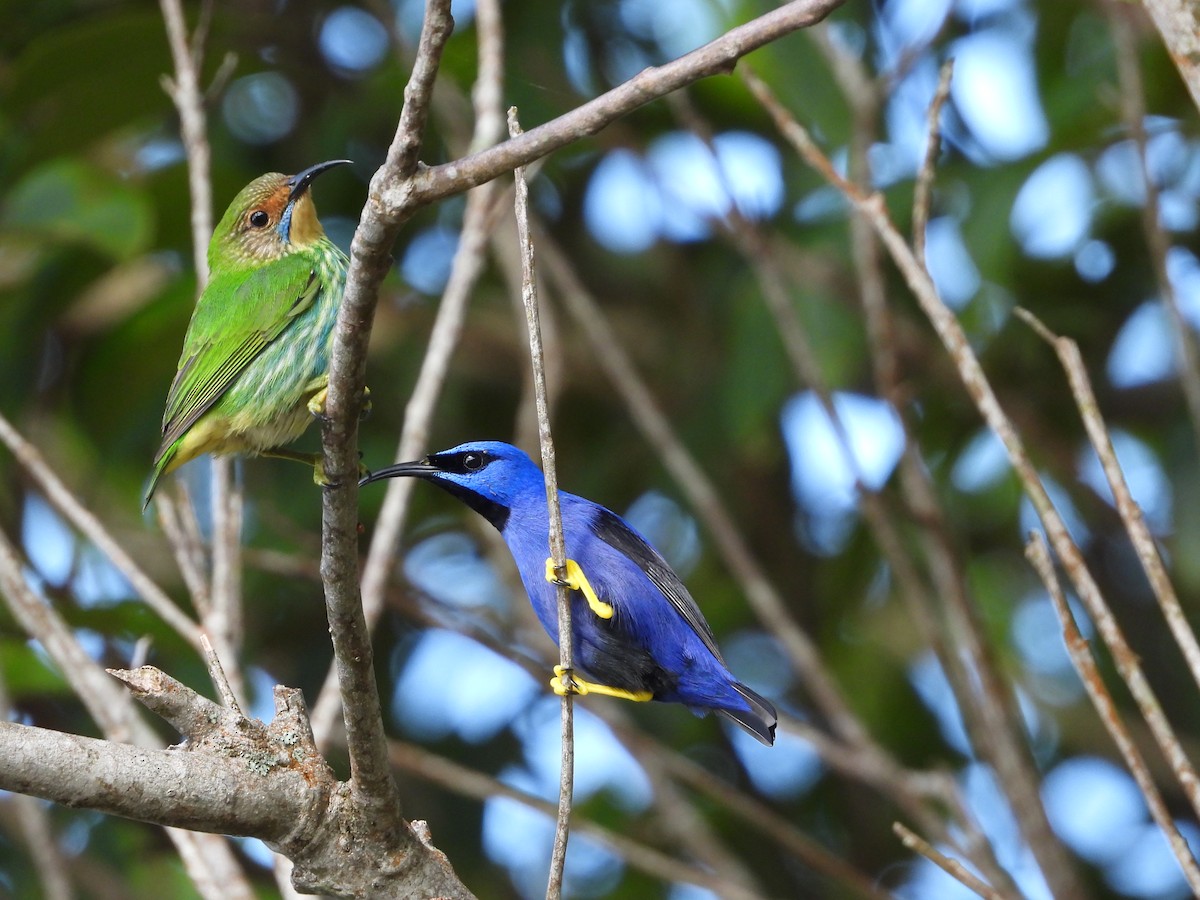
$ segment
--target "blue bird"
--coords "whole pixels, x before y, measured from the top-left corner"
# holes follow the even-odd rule
[[[767,746],[774,743],[777,715],[771,703],[734,679],[724,664],[709,625],[677,575],[642,535],[615,513],[582,497],[559,491],[567,558],[565,584],[573,590],[572,625],[575,663],[593,682],[556,667],[551,685],[558,695],[596,693],[631,700],[683,703],[699,716],[710,710],[727,717]],[[536,613],[546,631],[557,642],[557,598],[553,565],[548,556],[548,512],[542,472],[522,450],[501,441],[465,443],[419,460],[386,467],[363,479],[361,485],[391,477],[417,477],[434,483],[482,515],[499,530],[511,552]]]

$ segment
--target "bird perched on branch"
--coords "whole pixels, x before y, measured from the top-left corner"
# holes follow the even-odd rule
[[[348,258],[328,239],[318,219],[309,187],[318,175],[349,160],[322,162],[291,176],[270,172],[249,183],[234,199],[214,231],[208,248],[209,280],[193,311],[175,377],[167,396],[160,446],[142,508],[147,506],[162,476],[204,453],[266,455],[313,464],[316,483],[327,483],[319,456],[286,449],[323,410],[333,329],[345,282]]]
[[[712,710],[732,720],[765,745],[773,745],[777,716],[772,704],[734,679],[721,658],[712,631],[680,579],[647,540],[618,515],[592,501],[559,491],[567,560],[563,580],[558,582],[552,560],[547,559],[549,528],[543,473],[523,451],[504,442],[487,441],[463,444],[417,461],[388,466],[364,478],[362,485],[390,477],[417,477],[434,483],[474,509],[499,530],[511,552],[539,620],[556,643],[558,638],[556,582],[572,588],[572,628],[575,663],[593,682],[556,667],[551,684],[556,693],[598,693],[633,701],[681,702],[699,715]]]

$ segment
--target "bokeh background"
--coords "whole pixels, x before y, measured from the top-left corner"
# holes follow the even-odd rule
[[[1175,723],[1196,748],[1197,699],[1138,567],[1051,350],[1012,314],[1021,305],[1080,344],[1130,485],[1164,551],[1189,614],[1200,589],[1197,445],[1177,377],[1177,344],[1141,224],[1145,198],[1136,147],[1122,121],[1112,28],[1132,34],[1145,94],[1148,163],[1170,245],[1165,264],[1189,329],[1200,327],[1200,150],[1195,109],[1149,22],[1134,4],[1002,0],[851,1],[831,18],[823,38],[874,77],[881,103],[864,131],[832,71],[830,49],[799,33],[753,55],[749,61],[843,168],[856,135],[868,134],[871,178],[901,222],[908,218],[939,64],[956,59],[926,251],[937,288],[958,315]],[[789,279],[789,296],[820,359],[866,487],[890,497],[904,437],[895,408],[875,391],[845,202],[787,148],[739,79],[719,76],[645,108],[548,159],[532,184],[533,204],[563,254],[598,301],[670,423],[715,483],[741,531],[877,742],[911,766],[949,768],[1024,893],[1049,897],[992,770],[977,758],[939,662],[913,626],[860,513],[853,471],[817,397],[793,375],[754,266],[726,225],[741,216]],[[9,0],[0,6],[0,408],[173,596],[186,595],[154,516],[138,513],[165,397],[195,293],[185,162],[174,111],[159,82],[172,67],[157,6],[116,0]],[[1071,669],[1047,595],[1022,555],[1035,515],[901,280],[884,265],[899,370],[916,438],[1000,669],[1016,685],[1049,817],[1096,897],[1184,897],[1184,882]],[[418,486],[376,651],[392,735],[548,799],[557,792],[558,705],[540,677],[553,648],[533,620],[506,555],[485,524],[431,488]],[[346,156],[354,165],[321,178],[314,194],[328,233],[347,249],[367,185],[393,134],[423,3],[282,1],[217,4],[205,55],[205,84],[235,55],[209,101],[215,213],[253,176]],[[550,298],[547,310],[561,485],[620,511],[655,541],[693,589],[737,675],[799,719],[812,717],[806,694],[772,635],[755,619],[682,494],[607,382],[587,342]],[[529,128],[764,11],[765,4],[728,0],[505,2],[505,97]],[[764,802],[887,889],[909,898],[966,896],[964,889],[901,848],[888,829],[899,813],[875,792],[829,772],[806,741],[784,734],[772,750],[678,708],[620,707],[627,720]],[[317,572],[320,497],[304,470],[276,460],[247,460],[235,468],[246,499],[244,663],[257,714],[268,716],[275,682],[317,692],[331,661]],[[119,571],[61,520],[5,450],[0,452],[0,525],[26,553],[29,579],[62,613],[97,660],[124,666],[147,635],[150,660],[198,689],[208,684],[202,663],[136,599]],[[381,297],[368,371],[375,406],[361,433],[367,466],[388,462],[458,240],[464,204],[458,197],[424,211],[405,228]],[[428,450],[476,438],[528,439],[527,347],[500,238],[472,301]],[[481,802],[402,773],[405,813],[429,821],[436,842],[480,897],[540,896],[553,822],[505,797]],[[83,812],[48,810],[79,896],[190,896],[194,890],[159,829]],[[656,845],[661,786],[591,705],[577,704],[579,814]],[[0,607],[0,669],[16,720],[79,733],[98,733],[60,674]],[[473,3],[460,2],[422,159],[432,165],[464,152],[476,65]],[[770,896],[837,896],[836,891],[711,801],[696,809]],[[644,876],[601,845],[576,835],[567,872],[571,896],[701,898],[705,891]],[[35,898],[39,884],[0,795],[0,894]],[[263,845],[238,844],[261,897],[274,894]],[[1189,839],[1200,832],[1163,766],[1154,769]],[[183,471],[207,528],[208,464]],[[368,535],[383,492],[366,491],[361,515]]]

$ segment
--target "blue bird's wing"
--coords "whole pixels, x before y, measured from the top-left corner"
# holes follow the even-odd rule
[[[679,578],[653,547],[616,514],[605,508],[598,506],[598,515],[592,525],[592,531],[597,537],[635,563],[670,603],[718,661],[724,664],[713,634],[696,603]]]

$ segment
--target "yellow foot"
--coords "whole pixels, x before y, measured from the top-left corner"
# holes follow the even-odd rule
[[[373,404],[371,398],[371,391],[369,387],[364,386],[359,417],[360,421],[365,420],[370,414],[373,408]]]
[[[557,696],[564,696],[570,694],[582,696],[591,693],[604,695],[636,702],[646,702],[651,700],[653,696],[651,692],[647,691],[632,692],[609,686],[592,683],[580,679],[574,676],[573,671],[559,665],[554,667],[554,676],[550,681],[550,685]]]
[[[554,561],[549,557],[546,561],[545,579],[553,584],[562,584],[574,590],[582,591],[588,603],[594,614],[603,619],[610,619],[614,613],[613,606],[600,600],[584,574],[580,566],[573,560],[567,559],[564,566],[566,576],[560,580],[555,573]]]
[[[311,415],[321,420],[326,419],[325,406],[329,389],[325,387],[318,391],[308,400],[307,407]],[[359,417],[360,421],[368,417],[372,410],[371,392],[369,387],[364,386],[362,401]]]
[[[313,476],[313,480],[316,485],[323,487],[334,487],[338,486],[325,472],[323,456],[318,456],[313,463],[314,472]],[[357,469],[359,482],[368,475],[370,471],[362,461],[362,452],[360,451]]]
[[[324,387],[313,395],[307,403],[307,407],[310,414],[316,418],[321,419],[325,419],[325,405],[329,388]]]

